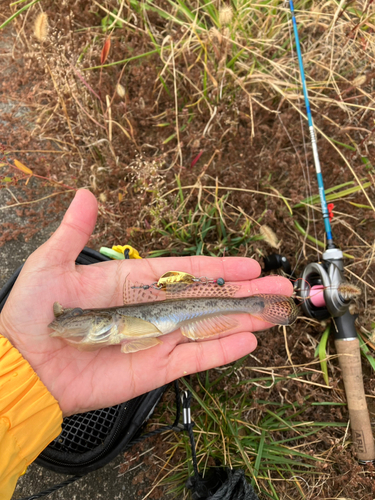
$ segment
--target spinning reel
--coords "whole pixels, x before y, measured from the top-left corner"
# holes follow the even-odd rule
[[[351,295],[345,280],[344,275],[343,255],[342,251],[336,248],[329,248],[323,254],[323,260],[319,263],[311,263],[306,266],[300,279],[297,280],[295,286],[298,290],[301,301],[301,305],[302,309],[306,315],[319,321],[326,319],[330,317],[335,318],[335,322],[339,338],[352,339],[357,337],[354,325],[354,318],[349,312],[349,308],[351,301]]]
[[[298,291],[301,307],[306,316],[320,321],[325,319],[332,318],[336,350],[339,356],[339,362],[344,383],[353,437],[359,462],[363,464],[375,461],[375,449],[369,414],[364,390],[359,339],[355,327],[355,317],[348,311],[353,295],[359,294],[357,290],[345,281],[343,272],[344,268],[342,251],[332,246],[324,252],[322,262],[318,263],[311,263],[306,266],[301,277],[295,281],[295,287]],[[264,270],[269,270],[281,267],[287,272],[290,266],[286,258],[275,254],[264,259],[265,263]]]

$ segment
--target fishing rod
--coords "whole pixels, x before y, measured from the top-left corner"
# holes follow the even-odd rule
[[[350,293],[344,293],[345,287],[343,252],[334,245],[330,221],[330,214],[327,206],[314,126],[311,111],[295,14],[293,0],[289,0],[291,14],[300,75],[312,148],[327,242],[327,246],[322,257],[322,262],[308,264],[296,285],[300,291],[302,302],[302,308],[307,315],[318,320],[322,320],[331,317],[335,328],[335,345],[338,355],[346,394],[353,439],[356,449],[359,462],[364,463],[375,461],[375,449],[369,413],[364,391],[360,349],[360,345],[355,326],[355,318],[349,311],[349,306],[352,298]]]

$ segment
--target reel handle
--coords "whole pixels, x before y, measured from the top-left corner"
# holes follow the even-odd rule
[[[339,363],[342,373],[348,407],[353,440],[357,453],[358,459],[360,463],[373,462],[375,458],[375,448],[369,413],[364,390],[361,359],[360,346],[354,323],[355,319],[348,311],[342,316],[335,319],[337,330],[335,333],[335,345],[339,358]]]

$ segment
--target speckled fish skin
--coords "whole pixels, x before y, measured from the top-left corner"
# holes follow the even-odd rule
[[[172,332],[181,327],[182,334],[193,340],[203,339],[215,334],[226,331],[236,326],[235,320],[230,320],[227,316],[237,313],[246,313],[274,324],[286,325],[291,323],[295,320],[298,310],[293,300],[288,296],[260,294],[243,298],[216,298],[175,300],[154,302],[102,309],[64,309],[56,303],[58,312],[54,321],[48,326],[54,330],[51,336],[64,338],[78,348],[98,348],[110,345],[121,344],[128,341],[137,341],[138,348],[130,347],[128,351],[124,347],[123,352],[132,352],[154,346],[160,341],[143,341],[143,339],[155,338]],[[141,348],[142,342],[148,346]]]

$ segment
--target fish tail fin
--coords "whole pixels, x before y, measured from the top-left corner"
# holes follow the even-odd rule
[[[296,320],[299,310],[292,297],[273,294],[259,294],[251,297],[252,301],[257,301],[257,311],[251,312],[249,313],[253,316],[264,321],[277,325],[290,325]]]

